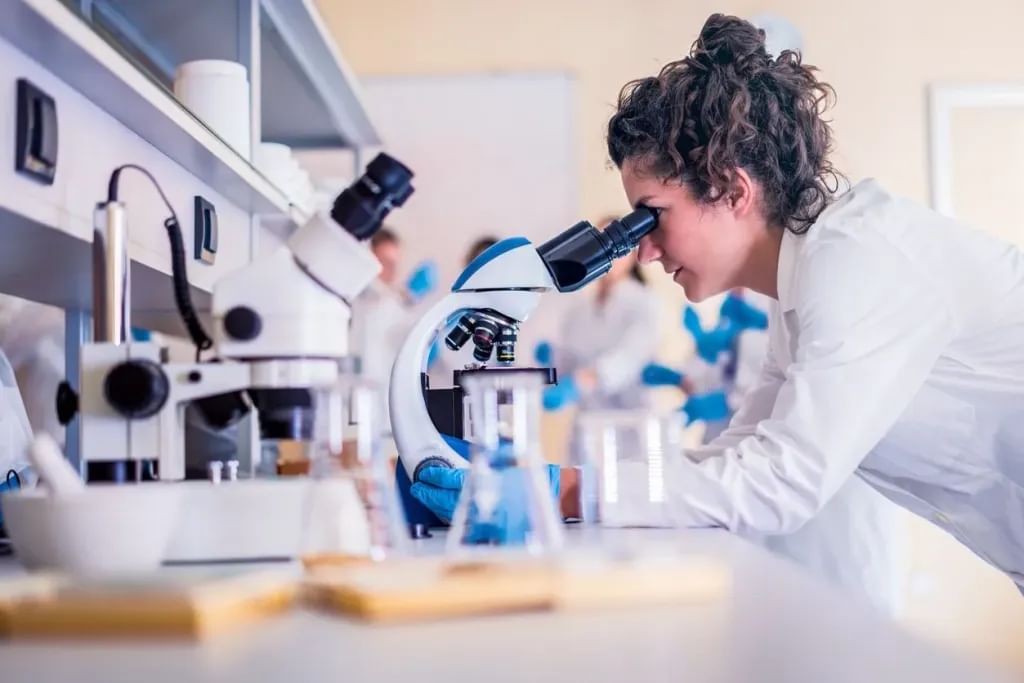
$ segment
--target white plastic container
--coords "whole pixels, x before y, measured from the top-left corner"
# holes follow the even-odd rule
[[[300,169],[297,160],[293,157],[291,148],[284,144],[262,142],[255,151],[253,161],[257,168],[273,183],[280,189],[287,193],[292,185]]]
[[[150,571],[160,567],[178,517],[182,490],[175,484],[145,483],[122,485],[93,484],[76,493],[55,496],[40,488],[5,493],[0,498],[4,519],[18,559],[28,570],[53,569],[81,575]]]
[[[174,83],[174,94],[185,106],[219,136],[247,159],[251,156],[250,117],[250,91],[246,67],[238,63],[225,60],[198,60],[181,64],[176,69]]]

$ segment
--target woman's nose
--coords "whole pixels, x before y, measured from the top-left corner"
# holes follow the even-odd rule
[[[638,246],[637,259],[640,264],[647,264],[658,260],[662,255],[661,249],[657,246],[649,235],[642,237]]]

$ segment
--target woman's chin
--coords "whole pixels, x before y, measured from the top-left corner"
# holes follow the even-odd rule
[[[699,282],[691,271],[679,270],[673,275],[673,281],[679,286],[683,288],[687,300],[691,302],[698,303],[707,298],[708,294],[704,292]]]

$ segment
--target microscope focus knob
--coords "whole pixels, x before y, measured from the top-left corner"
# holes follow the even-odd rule
[[[131,419],[147,418],[159,412],[167,401],[170,389],[168,379],[159,364],[148,360],[137,359],[124,362],[112,368],[104,379],[104,395],[109,404],[120,414]]]
[[[259,336],[262,328],[262,321],[260,315],[250,307],[238,306],[229,310],[224,317],[224,328],[228,335],[234,339],[241,341],[249,341]]]

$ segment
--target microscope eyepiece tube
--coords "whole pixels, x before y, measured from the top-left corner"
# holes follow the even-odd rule
[[[608,272],[614,259],[624,256],[637,246],[641,238],[656,228],[658,214],[657,210],[642,206],[624,217],[611,223],[601,232],[584,220],[539,247],[537,251],[548,268],[559,291],[564,292],[575,291]]]

